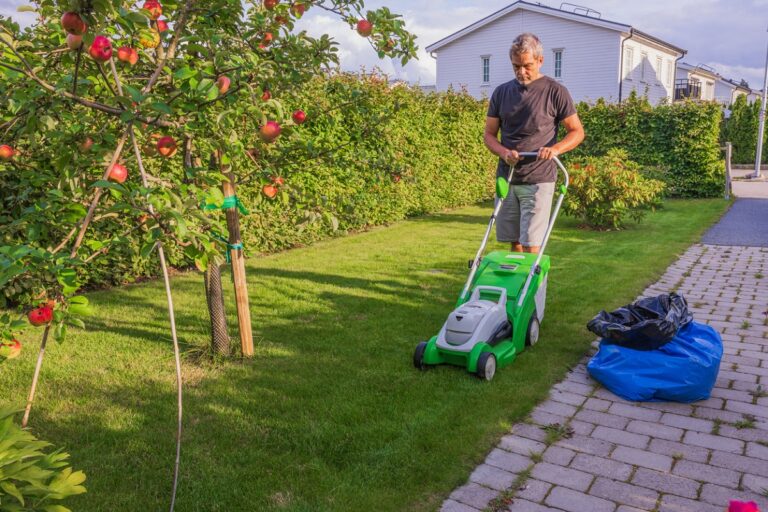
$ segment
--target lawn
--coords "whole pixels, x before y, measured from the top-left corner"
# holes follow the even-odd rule
[[[587,349],[593,338],[584,325],[596,312],[631,301],[722,214],[729,204],[721,200],[671,200],[641,223],[619,232],[592,232],[578,229],[576,221],[562,216],[549,245],[552,261],[547,309],[539,343],[486,383],[453,366],[420,373],[411,366],[415,344],[436,334],[456,300],[491,210],[488,204],[410,220],[372,231],[247,261],[257,357],[247,362],[201,363],[188,356],[184,362],[185,398],[182,462],[177,511],[435,511],[453,488],[464,483],[472,469],[516,420],[521,420]],[[168,507],[175,449],[175,377],[161,281],[88,294],[97,311],[86,331],[72,331],[64,345],[50,345],[30,426],[36,434],[71,452],[74,467],[86,471],[88,493],[66,502],[76,511],[161,510]],[[180,338],[189,352],[206,343],[208,322],[201,275],[190,273],[173,279]],[[2,403],[22,406],[36,356],[34,337],[28,336],[22,358],[1,366]],[[237,324],[232,310],[230,316],[232,335]],[[228,279],[227,298],[234,303]]]

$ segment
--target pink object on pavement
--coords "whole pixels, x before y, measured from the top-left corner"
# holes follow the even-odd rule
[[[744,502],[740,501],[732,500],[729,504],[728,512],[760,512],[759,508],[755,502]]]

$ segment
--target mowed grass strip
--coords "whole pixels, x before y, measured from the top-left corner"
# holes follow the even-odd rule
[[[185,395],[181,478],[177,506],[178,511],[436,511],[447,494],[460,484],[513,423],[522,419],[584,354],[594,338],[584,326],[596,312],[629,303],[713,223],[729,205],[722,200],[676,200],[623,231],[599,232],[580,230],[574,220],[561,216],[549,246],[552,263],[546,314],[539,343],[486,384],[457,367],[442,367],[421,373],[411,366],[415,344],[437,333],[454,304],[490,213],[488,203],[413,220],[305,248],[248,260],[248,275],[257,357],[245,362],[201,363],[188,358],[184,363]],[[171,487],[176,417],[173,360],[161,281],[88,294],[96,311],[87,331],[72,331],[64,345],[50,344],[30,425],[34,433],[71,453],[73,466],[86,472],[88,493],[67,502],[77,511],[161,510],[167,507]],[[207,344],[208,320],[201,275],[190,273],[172,280],[180,335],[188,351]],[[23,405],[34,367],[39,331],[29,332],[22,357],[1,367],[2,404]],[[237,336],[231,281],[226,277],[231,335]]]

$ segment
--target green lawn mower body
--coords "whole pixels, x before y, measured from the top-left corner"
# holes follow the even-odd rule
[[[500,178],[497,184],[498,201],[490,220],[482,243],[474,260],[470,262],[470,274],[456,304],[440,332],[429,340],[418,344],[413,357],[414,366],[423,370],[435,365],[446,364],[460,366],[486,380],[492,380],[497,369],[510,365],[524,349],[538,342],[540,324],[544,316],[550,258],[543,253],[567,188],[569,175],[558,159],[554,159],[565,175],[565,184],[560,187],[560,194],[550,220],[539,254],[496,251],[482,256],[494,223],[508,192],[511,177],[507,180]],[[537,154],[524,153],[523,157]]]

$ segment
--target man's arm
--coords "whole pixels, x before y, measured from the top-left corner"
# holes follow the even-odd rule
[[[517,151],[506,148],[499,142],[498,137],[500,126],[500,122],[499,118],[493,117],[486,117],[486,121],[484,133],[484,142],[490,151],[504,160],[507,164],[512,165],[517,162],[520,158]]]
[[[563,124],[567,132],[566,136],[562,140],[550,147],[544,147],[539,150],[539,159],[551,159],[575,148],[583,141],[585,136],[582,124],[577,114],[573,114],[563,120]]]

